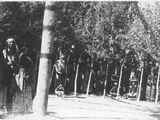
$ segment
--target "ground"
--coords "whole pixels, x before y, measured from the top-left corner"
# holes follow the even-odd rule
[[[57,97],[53,95],[50,95],[49,98],[48,111],[48,115],[40,119],[47,120],[97,120],[160,120],[160,104],[156,104],[149,102],[142,102],[144,101],[139,102],[127,99],[128,100],[122,99],[116,100],[110,97],[94,96],[85,97],[83,96],[75,97],[69,96],[62,98]],[[31,113],[29,114],[16,114],[18,115],[12,114],[10,115],[4,119],[8,120],[39,120],[40,118]]]

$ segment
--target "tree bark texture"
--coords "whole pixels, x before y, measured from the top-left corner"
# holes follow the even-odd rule
[[[38,115],[42,115],[42,116],[46,114],[47,110],[48,99],[48,95],[51,78],[52,72],[52,59],[51,55],[53,51],[52,45],[53,46],[54,31],[52,30],[51,29],[55,23],[56,17],[55,11],[52,9],[50,8],[53,8],[55,4],[55,2],[50,1],[46,1],[45,6],[44,16],[43,23],[42,41],[41,46],[41,50],[39,66],[38,80],[37,84],[36,95],[33,104],[33,109],[34,113]]]

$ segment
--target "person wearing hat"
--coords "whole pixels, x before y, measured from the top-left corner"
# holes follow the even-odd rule
[[[58,90],[59,85],[60,86],[64,88],[64,84],[65,72],[65,59],[64,61],[65,57],[65,56],[63,52],[62,53],[62,48],[59,48],[59,56],[54,65],[54,68],[56,72],[56,87],[57,89],[55,89],[55,94],[56,93],[58,92],[56,90]]]
[[[2,50],[4,51],[2,51],[3,53],[4,58],[9,66],[13,69],[15,64],[17,63],[18,57],[18,50],[19,52],[18,47],[14,38],[8,38],[6,41],[6,48]]]

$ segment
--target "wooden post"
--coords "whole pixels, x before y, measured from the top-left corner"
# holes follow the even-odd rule
[[[107,80],[108,74],[108,63],[107,65],[106,72],[106,76],[105,80],[104,85],[103,97],[105,97],[106,91]]]
[[[77,82],[79,69],[79,64],[78,62],[76,69],[76,74],[74,82],[74,94],[76,97],[77,93]]]
[[[124,63],[124,61],[121,66],[120,73],[120,75],[118,85],[116,98],[118,99],[120,93],[121,83],[122,79],[122,75]]]
[[[159,81],[160,73],[160,66],[159,64],[158,73],[158,74],[156,86],[156,96],[155,101],[156,105],[158,102],[159,90],[159,83],[160,79]]]
[[[142,86],[143,76],[144,68],[142,66],[141,70],[141,74],[139,86],[138,93],[137,101],[139,102],[140,101],[141,93]]]
[[[51,79],[52,69],[52,60],[51,55],[53,52],[52,45],[53,47],[53,42],[54,34],[52,30],[50,28],[55,24],[56,16],[54,9],[50,9],[55,6],[52,5],[55,5],[55,2],[50,1],[46,1],[45,6],[44,16],[43,23],[42,41],[41,46],[41,50],[39,66],[38,80],[36,94],[35,98],[33,102],[33,110],[36,115],[38,115],[42,116],[46,115],[47,110],[48,100],[49,84]]]

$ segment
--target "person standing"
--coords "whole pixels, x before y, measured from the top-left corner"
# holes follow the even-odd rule
[[[65,57],[63,53],[61,48],[59,48],[59,55],[58,60],[57,58],[55,65],[54,63],[54,68],[56,72],[56,82],[55,93],[59,92],[59,91],[63,91],[64,93],[64,87],[65,87],[64,83],[65,75]],[[59,89],[60,87],[60,90]]]
[[[7,91],[9,83],[9,77],[8,73],[9,75],[9,70],[6,63],[5,63],[2,52],[1,50],[0,57],[0,109],[5,112],[6,112],[6,102],[7,98],[6,100],[7,95]]]
[[[9,70],[8,75],[8,81],[7,96],[7,107],[8,111],[12,110],[13,98],[14,94],[15,96],[17,86],[16,85],[15,75],[17,74],[18,70],[18,50],[19,52],[18,45],[16,43],[15,39],[13,38],[8,38],[6,41],[6,46],[3,50],[2,52],[5,63],[7,66],[8,72]]]

